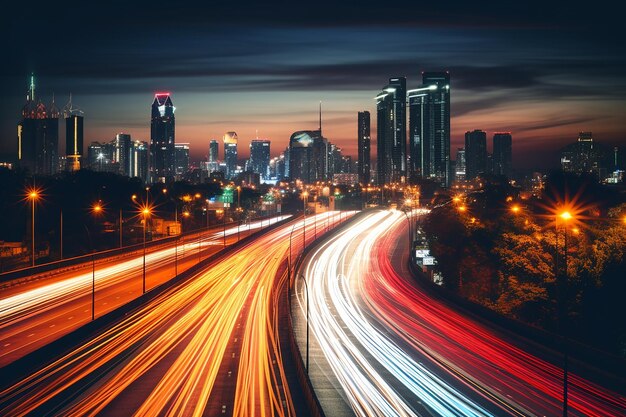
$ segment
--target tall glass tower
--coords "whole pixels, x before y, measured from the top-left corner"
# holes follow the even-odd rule
[[[238,158],[238,149],[237,151],[238,137],[236,132],[232,131],[227,133],[223,136],[224,148],[224,161],[226,165],[226,178],[231,179],[235,178],[236,174]]]
[[[443,187],[447,187],[451,184],[450,161],[450,78],[448,72],[423,72],[422,77],[422,84],[416,88],[408,91],[409,111],[409,140],[410,156],[409,177],[428,178],[438,181]]]
[[[173,181],[175,174],[175,118],[174,114],[175,110],[169,93],[157,93],[152,104],[151,122],[150,163],[150,181],[155,182],[168,182]]]
[[[76,171],[81,169],[81,160],[83,156],[83,146],[84,134],[83,127],[84,123],[83,111],[73,107],[71,93],[70,95],[69,101],[64,110],[64,114],[66,127],[65,131],[66,149],[66,169],[69,171]]]
[[[379,185],[395,182],[405,182],[406,176],[406,78],[402,77],[389,78],[389,83],[376,98],[377,102],[377,111],[378,181]]]
[[[370,183],[370,148],[371,144],[370,127],[370,114],[367,110],[362,112],[358,112],[358,124],[357,128],[358,144],[358,171],[359,183],[365,186]]]

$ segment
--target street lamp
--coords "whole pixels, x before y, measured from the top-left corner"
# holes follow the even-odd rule
[[[299,274],[303,281],[305,285],[306,297],[306,364],[307,376],[309,372],[309,341],[310,337],[309,316],[309,290],[307,280],[303,274]]]
[[[40,198],[40,190],[34,186],[27,190],[27,197],[31,202],[32,213],[31,220],[31,224],[32,228],[31,232],[31,256],[32,266],[35,266],[35,205],[36,201]]]
[[[143,230],[143,276],[142,289],[142,293],[145,294],[146,290],[146,239],[147,219],[151,213],[149,206],[145,205],[141,211],[143,218],[144,225]]]
[[[557,213],[555,224],[556,250],[555,264],[557,273],[559,300],[559,325],[562,338],[562,346],[564,358],[563,371],[563,417],[567,417],[568,413],[568,363],[567,338],[567,328],[566,321],[567,309],[566,305],[567,297],[568,273],[568,240],[567,223],[575,217],[569,211],[565,210]],[[558,222],[560,219],[564,224],[564,270],[563,274],[559,274],[558,261]]]
[[[306,237],[305,233],[306,233],[305,229],[306,223],[306,207],[308,195],[308,194],[307,190],[302,193],[303,201],[303,251],[306,246]]]

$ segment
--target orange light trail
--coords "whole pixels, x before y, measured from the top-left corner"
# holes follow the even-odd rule
[[[292,223],[288,223],[246,244],[209,268],[201,271],[183,283],[168,289],[71,351],[1,392],[0,414],[10,416],[50,411],[47,407],[59,398],[72,398],[61,408],[53,411],[66,415],[91,415],[111,411],[117,399],[126,395],[141,396],[135,415],[176,415],[199,416],[203,414],[216,384],[220,383],[217,377],[222,362],[228,360],[233,330],[241,324],[243,331],[241,356],[236,359],[238,369],[232,409],[226,409],[227,414],[239,416],[294,416],[295,411],[282,366],[282,355],[277,335],[278,323],[277,310],[279,293],[287,278],[283,271],[289,248]],[[314,226],[327,221],[330,229],[340,219],[332,213],[325,213],[306,220],[307,234],[312,242]],[[297,221],[291,242],[294,255],[302,249],[302,221]],[[75,384],[83,386],[84,390],[81,395],[74,397]],[[158,373],[156,382],[150,383],[146,375]]]

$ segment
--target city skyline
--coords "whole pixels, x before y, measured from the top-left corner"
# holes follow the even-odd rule
[[[36,10],[33,17],[39,24],[25,35],[26,39],[13,39],[7,54],[9,65],[0,72],[4,86],[0,128],[0,153],[15,154],[15,129],[30,74],[34,71],[39,81],[39,96],[49,102],[53,92],[62,103],[71,92],[75,102],[85,111],[85,143],[109,140],[121,131],[141,140],[149,140],[149,119],[144,111],[155,92],[170,91],[177,103],[177,137],[190,144],[192,160],[201,160],[211,138],[219,139],[226,131],[236,131],[245,145],[258,134],[274,142],[273,155],[287,146],[291,132],[316,128],[318,102],[323,101],[325,135],[351,156],[357,156],[355,115],[359,111],[375,112],[375,95],[390,76],[406,76],[408,90],[421,84],[421,71],[449,70],[451,78],[451,149],[463,146],[464,132],[479,129],[487,132],[510,131],[514,137],[514,168],[558,167],[558,149],[575,139],[579,131],[592,131],[599,142],[624,145],[626,138],[622,121],[626,116],[623,46],[612,36],[609,24],[598,30],[593,24],[598,14],[585,12],[586,20],[553,5],[543,7],[545,17],[504,7],[482,6],[468,14],[467,7],[453,2],[449,15],[439,16],[427,7],[418,17],[401,17],[402,25],[392,27],[375,6],[349,14],[345,6],[336,6],[331,16],[299,26],[288,18],[298,13],[291,9],[259,16],[245,10],[237,14],[238,22],[248,25],[234,33],[220,20],[233,12],[219,7],[209,18],[215,25],[198,24],[202,17],[176,19],[172,32],[155,46],[145,32],[151,24],[154,11],[137,18],[138,6],[132,6],[128,17],[114,15],[112,11],[102,11],[102,22],[76,23],[84,36],[74,42],[86,52],[78,55],[64,51],[49,52],[31,42],[32,47],[23,48],[21,44],[53,27],[80,16],[81,7],[61,17],[57,11]],[[108,15],[114,16],[121,33],[108,38],[102,29]],[[409,3],[397,5],[399,9],[412,10]],[[538,148],[546,151],[537,158],[535,154]],[[22,16],[10,24],[20,26]],[[247,145],[240,154],[247,156]]]

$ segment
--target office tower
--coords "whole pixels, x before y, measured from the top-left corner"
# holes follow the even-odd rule
[[[236,175],[237,166],[238,160],[238,153],[237,148],[238,138],[236,132],[232,131],[227,133],[223,136],[224,150],[224,160],[226,167],[226,179],[234,179]]]
[[[492,156],[493,168],[493,172],[495,175],[504,176],[508,179],[510,179],[512,175],[512,137],[510,132],[496,132],[493,136],[493,151]]]
[[[70,95],[69,101],[64,110],[65,124],[66,160],[66,165],[65,169],[69,171],[76,171],[81,169],[81,161],[83,153],[83,125],[84,119],[82,111],[73,107],[72,98],[71,93]]]
[[[49,110],[40,100],[36,103],[35,92],[35,83],[34,76],[31,76],[30,85],[27,95],[27,101],[22,110],[22,119],[17,126],[18,156],[18,165],[36,175],[51,175],[57,172],[58,164],[58,121],[60,114],[54,103],[54,97]]]
[[[377,157],[378,163],[378,183],[382,185],[394,182],[403,182],[406,178],[406,77],[390,78],[389,83],[376,98],[377,102],[377,137],[378,153]]]
[[[327,140],[322,137],[319,130],[311,131],[298,131],[293,133],[290,138],[289,157],[289,177],[293,180],[299,179],[306,183],[310,183],[327,179],[328,171],[328,161],[329,145]]]
[[[593,140],[592,132],[580,132],[577,141],[561,149],[561,166],[564,171],[576,173],[595,173],[600,180],[605,179],[614,168],[614,153],[607,147]]]
[[[151,119],[150,163],[150,181],[155,182],[168,182],[173,180],[175,173],[175,110],[169,93],[157,93],[152,104]]]
[[[487,173],[487,159],[486,136],[486,132],[479,130],[475,130],[470,132],[469,131],[465,133],[465,147],[466,169],[466,180],[473,180],[478,176]]]
[[[458,148],[457,151],[455,163],[455,181],[465,181],[466,177],[466,157],[464,148]]]
[[[148,154],[149,154],[147,142],[135,140],[132,144],[132,155],[131,172],[130,176],[139,178],[145,183],[148,178]]]
[[[207,161],[207,169],[209,173],[213,172],[218,171],[219,167],[219,142],[215,139],[211,139],[209,143],[209,149]]]
[[[282,152],[279,156],[275,157],[270,160],[270,177],[277,181],[281,181],[285,176],[286,163],[285,152]]]
[[[435,180],[445,187],[449,186],[451,182],[450,173],[450,78],[448,72],[423,72],[422,77],[422,85],[407,92],[409,104],[409,132],[410,164],[409,169],[410,177],[427,178]]]
[[[177,180],[181,180],[185,174],[189,171],[189,143],[182,143],[178,144],[175,144],[175,176]]]
[[[215,139],[211,139],[209,145],[208,163],[209,162],[214,163],[218,162],[219,158],[219,144],[217,140]]]
[[[116,136],[112,143],[114,148],[113,158],[112,162],[118,164],[118,173],[125,176],[131,176],[133,156],[132,157],[133,147],[132,140],[130,134],[119,133]]]
[[[115,150],[115,146],[114,142],[105,144],[98,142],[93,142],[89,145],[87,154],[88,168],[94,171],[103,172],[119,172],[118,164],[114,164],[113,161]]]
[[[251,141],[250,148],[250,163],[249,169],[256,173],[260,174],[261,179],[269,179],[270,150],[270,140],[262,140],[256,139]]]
[[[358,173],[359,183],[363,185],[369,184],[370,180],[370,148],[371,144],[370,127],[370,114],[368,111],[358,112],[357,136],[358,134]]]

